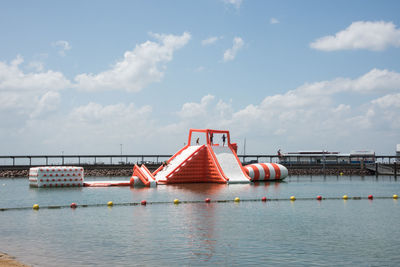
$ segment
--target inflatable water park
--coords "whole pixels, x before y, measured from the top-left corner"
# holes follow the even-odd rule
[[[228,184],[249,183],[261,181],[280,181],[284,179],[288,176],[288,171],[286,167],[280,164],[274,163],[256,163],[243,166],[237,155],[237,143],[231,143],[230,132],[226,130],[198,129],[190,129],[187,144],[166,161],[162,163],[159,168],[152,172],[143,164],[140,166],[136,164],[133,167],[133,173],[129,180],[121,181],[84,181],[84,167],[68,166],[53,166],[31,167],[29,173],[29,183],[31,187],[49,188],[64,187],[81,187],[85,186],[98,187],[114,186],[149,187],[155,187],[158,185],[162,185],[186,183],[221,183]],[[215,140],[222,140],[216,143]]]

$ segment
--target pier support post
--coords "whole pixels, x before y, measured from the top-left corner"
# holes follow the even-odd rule
[[[378,164],[376,161],[375,166],[375,173],[377,177],[378,175]]]
[[[397,175],[397,163],[395,160],[394,165],[394,176],[396,179]]]

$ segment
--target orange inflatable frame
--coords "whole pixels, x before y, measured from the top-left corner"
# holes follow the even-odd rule
[[[190,129],[188,140],[188,144],[171,157],[166,163],[169,163],[177,156],[191,145],[192,141],[193,133],[204,133],[206,142],[190,155],[169,173],[165,178],[165,180],[159,180],[156,182],[165,184],[178,183],[226,183],[230,180],[225,175],[213,151],[212,146],[215,145],[211,143],[210,136],[216,134],[225,134],[226,136],[227,145],[232,151],[235,156],[238,163],[244,173],[250,180],[236,154],[237,150],[237,145],[230,142],[230,135],[229,131],[223,130],[201,129]],[[154,178],[159,171],[163,169],[161,165],[153,174]]]

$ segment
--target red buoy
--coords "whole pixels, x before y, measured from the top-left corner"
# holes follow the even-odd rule
[[[71,203],[70,207],[74,209],[78,206],[77,205],[76,203]]]
[[[210,198],[206,198],[205,201],[206,203],[210,203],[211,201],[211,199]]]
[[[267,199],[264,195],[264,197],[261,198],[263,199],[260,199],[264,202],[268,200]]]
[[[322,196],[318,195],[317,198],[317,200],[322,200]]]
[[[141,205],[146,205],[147,203],[147,201],[146,200],[142,200],[141,203]]]
[[[373,195],[370,195],[369,194],[368,199],[373,199]]]

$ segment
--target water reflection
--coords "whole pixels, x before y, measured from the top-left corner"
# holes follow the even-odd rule
[[[213,196],[218,195],[220,191],[224,190],[228,185],[224,184],[208,183],[196,183],[198,184],[192,183],[188,183],[190,184],[175,184],[169,185],[167,186],[171,188],[171,190],[178,190],[187,191],[196,195],[200,195],[202,196],[206,195]]]
[[[215,227],[216,221],[215,214],[216,210],[215,204],[209,203],[210,204],[194,205],[189,205],[185,206],[186,223],[188,224],[186,231],[186,236],[191,253],[195,260],[205,261],[206,262],[212,258],[216,250],[217,237],[215,235]]]

